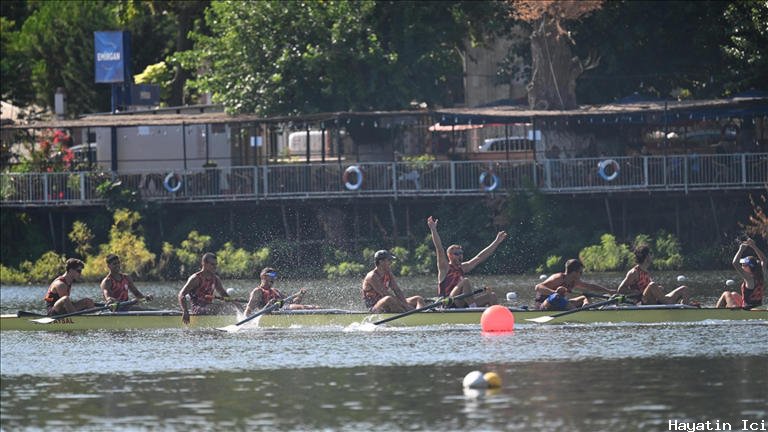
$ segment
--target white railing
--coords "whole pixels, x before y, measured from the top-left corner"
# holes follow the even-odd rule
[[[120,186],[137,192],[144,200],[166,202],[254,200],[322,198],[422,196],[460,196],[505,193],[533,188],[545,193],[595,193],[617,191],[677,191],[743,189],[758,189],[768,186],[768,153],[742,153],[738,154],[617,157],[608,159],[588,158],[546,160],[542,162],[501,160],[493,161],[380,162],[270,165],[204,169],[169,172],[145,171],[99,173],[93,172],[0,174],[0,195],[4,206],[99,205],[105,202],[104,195],[98,191],[99,185],[120,180]],[[352,165],[358,166],[363,177],[359,185],[357,175],[344,173]]]

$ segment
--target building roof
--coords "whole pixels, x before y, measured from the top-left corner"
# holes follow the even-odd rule
[[[566,118],[593,123],[653,123],[678,119],[703,120],[724,117],[748,117],[768,115],[768,97],[757,95],[753,97],[705,100],[667,101],[642,100],[595,106],[583,106],[573,110],[532,110],[518,106],[505,106],[401,111],[339,112],[265,118],[254,114],[231,115],[221,111],[206,112],[206,107],[193,107],[112,114],[87,115],[73,120],[34,121],[25,124],[3,125],[5,129],[113,127],[240,123],[249,124],[269,124],[291,122],[303,125],[318,125],[330,127],[352,121],[370,121],[382,127],[389,124],[416,124],[426,115],[443,126],[517,123],[551,119]],[[653,119],[647,118],[650,113]]]

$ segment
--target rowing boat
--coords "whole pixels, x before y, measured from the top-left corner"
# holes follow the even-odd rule
[[[149,329],[168,328],[217,328],[232,324],[239,319],[233,315],[209,315],[191,316],[189,326],[183,325],[180,313],[174,310],[111,312],[69,317],[46,324],[35,323],[32,319],[41,315],[25,312],[0,316],[0,330],[49,331]],[[611,306],[595,310],[587,310],[554,319],[549,323],[650,323],[748,320],[764,323],[768,322],[768,310],[764,307],[756,310],[697,308],[683,305],[659,305],[655,306]],[[346,326],[370,323],[396,316],[396,314],[373,314],[365,312],[330,309],[312,310],[284,310],[261,316],[247,326],[267,328]],[[484,308],[470,308],[427,311],[410,315],[388,322],[387,326],[407,327],[441,325],[478,325]],[[528,323],[524,320],[557,314],[553,312],[524,310],[510,308],[518,323]]]

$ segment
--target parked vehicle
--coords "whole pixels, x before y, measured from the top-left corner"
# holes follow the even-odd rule
[[[533,149],[534,143],[534,136],[533,131],[528,131],[528,136],[526,137],[521,136],[499,137],[485,139],[483,143],[478,146],[478,151],[481,152],[508,151],[528,151]],[[536,140],[541,141],[541,132],[536,130]]]

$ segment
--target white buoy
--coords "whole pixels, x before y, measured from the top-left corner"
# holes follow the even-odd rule
[[[678,275],[677,277],[677,281],[679,282],[683,282],[687,281],[687,277],[683,275]]]
[[[516,292],[508,292],[507,291],[506,296],[507,301],[513,301],[517,299],[517,297],[518,297]]]
[[[539,276],[540,281],[541,280],[545,280],[547,279],[547,275],[543,274]]]
[[[234,288],[228,288],[227,290],[226,288],[227,295],[232,296],[234,294],[235,290]]]
[[[733,286],[737,283],[732,279],[729,279],[725,281],[726,286]]]
[[[464,377],[463,382],[463,388],[480,389],[484,389],[488,387],[488,384],[484,377],[483,373],[479,371],[475,370],[470,372]]]

